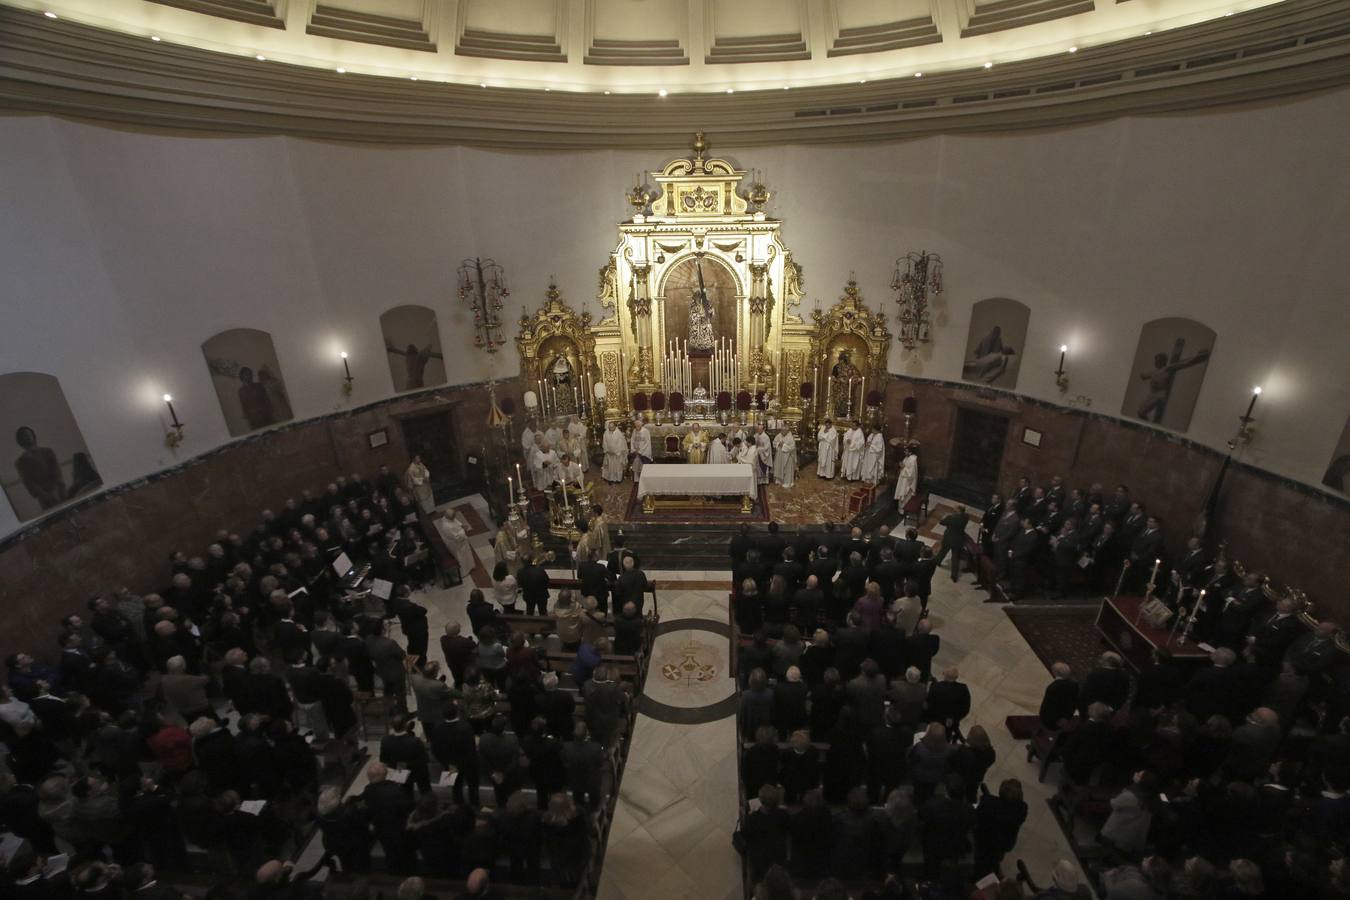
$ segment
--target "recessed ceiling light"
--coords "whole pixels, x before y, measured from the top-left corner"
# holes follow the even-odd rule
[[[914,73],[914,78],[919,78],[923,77],[923,72],[919,72]]]
[[[987,61],[983,64],[983,68],[988,69],[992,68],[993,64],[991,61]]]
[[[410,76],[410,80],[414,82],[418,81],[418,77],[416,76]]]
[[[790,89],[790,85],[784,85],[783,88],[783,90],[788,90]]]
[[[1078,51],[1078,47],[1076,46],[1071,46],[1068,50],[1069,53],[1072,54],[1076,53]]]
[[[256,60],[261,61],[266,61],[266,57],[265,56],[261,54],[256,54],[258,55],[255,55]]]
[[[1233,11],[1230,11],[1225,13],[1225,17],[1229,17],[1233,15]]]
[[[58,15],[51,11],[47,11],[43,13],[47,18],[52,19],[58,19]]]
[[[480,88],[487,88],[488,85],[485,83],[480,83]]]
[[[160,37],[156,35],[152,35],[150,39],[154,42],[160,42],[161,38]]]
[[[1147,31],[1143,34],[1145,34],[1145,36],[1151,36],[1153,32],[1151,31]]]
[[[658,95],[661,97],[665,97],[668,96],[668,90],[663,88],[658,91]]]
[[[543,90],[545,90],[545,92],[551,92],[551,88],[547,87]]]
[[[346,73],[346,69],[342,67],[338,67],[335,71],[339,74],[344,74]]]
[[[732,88],[727,88],[726,91],[727,94],[732,94],[734,93],[734,89]]]
[[[604,93],[604,95],[611,95],[611,91],[609,90],[605,90]]]

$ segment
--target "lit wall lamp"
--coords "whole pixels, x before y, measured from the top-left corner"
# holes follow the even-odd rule
[[[1058,368],[1055,372],[1057,386],[1062,393],[1067,391],[1069,383],[1065,368],[1066,357],[1068,345],[1061,345],[1060,350],[1060,355]]]
[[[1235,450],[1239,444],[1249,444],[1254,436],[1254,422],[1253,411],[1258,398],[1262,393],[1262,388],[1258,385],[1253,388],[1249,404],[1245,412],[1240,418],[1240,428],[1234,438],[1228,441],[1229,450]]]
[[[172,395],[165,393],[163,397],[171,417],[171,429],[165,433],[165,445],[172,449],[179,446],[183,440],[183,424],[178,418],[172,400]]]
[[[345,377],[342,390],[345,395],[351,395],[353,388],[353,383],[354,379],[350,370],[348,359],[348,353],[342,350],[339,354],[344,367]]]

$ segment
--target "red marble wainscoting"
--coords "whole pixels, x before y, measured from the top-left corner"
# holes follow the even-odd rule
[[[0,546],[0,659],[20,649],[54,657],[59,618],[71,612],[84,612],[88,597],[124,585],[141,594],[168,586],[168,555],[179,548],[189,555],[200,555],[222,527],[242,534],[256,525],[262,508],[278,508],[306,488],[317,493],[338,474],[372,477],[383,464],[400,473],[409,463],[398,418],[448,408],[459,454],[483,450],[489,404],[486,385],[477,384],[424,391],[344,413],[268,431],[228,445],[152,479],[113,489],[55,515]],[[524,408],[515,379],[497,385],[498,398],[512,397],[518,412]],[[372,449],[367,436],[380,429],[387,430],[388,444]]]
[[[1063,475],[1069,487],[1103,484],[1108,491],[1121,482],[1155,514],[1161,515],[1170,548],[1181,548],[1204,508],[1210,487],[1223,462],[1223,454],[1171,433],[1083,410],[1052,406],[1007,393],[964,385],[891,376],[884,400],[889,433],[902,434],[904,398],[914,396],[917,408],[912,435],[921,442],[921,468],[926,476],[940,478],[948,473],[957,412],[961,406],[1008,415],[1011,420],[998,482],[1006,494],[1023,474],[1042,486],[1055,474]],[[1350,569],[1350,502],[1321,490],[1235,463],[1225,476],[1217,538],[1226,542],[1231,555],[1250,568],[1268,573],[1280,585],[1291,584],[1308,592],[1320,616],[1329,616],[1350,626],[1350,594],[1344,590],[1343,573]],[[1021,442],[1024,427],[1043,433],[1039,448]]]

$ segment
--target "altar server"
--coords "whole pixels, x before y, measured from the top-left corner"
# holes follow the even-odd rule
[[[881,429],[871,431],[866,440],[861,473],[864,482],[873,485],[877,484],[882,478],[884,468],[885,448],[884,439]]]
[[[702,431],[700,423],[695,422],[688,433],[684,437],[682,442],[688,464],[700,464],[705,463],[708,449],[708,441],[707,434]]]
[[[762,425],[758,425],[754,439],[757,455],[757,483],[766,485],[771,479],[773,464],[773,443]]]
[[[587,440],[588,436],[586,426],[579,420],[578,416],[572,415],[569,420],[566,430],[567,434],[567,452],[572,456],[573,460],[581,465],[583,469],[588,467]]]
[[[773,441],[774,451],[774,480],[787,489],[794,485],[797,466],[797,452],[795,439],[788,427],[783,427]]]
[[[556,451],[562,444],[564,433],[556,421],[551,422],[544,434],[546,443]]]
[[[905,454],[899,469],[894,497],[898,504],[898,508],[902,512],[916,492],[918,475],[918,460],[915,446],[911,444],[906,447]]]
[[[758,456],[758,452],[756,446],[752,443],[746,442],[739,438],[733,438],[732,460],[737,463],[757,466]]]
[[[535,438],[538,433],[534,428],[534,420],[530,420],[525,426],[521,434],[520,439],[524,458],[528,461],[532,455],[535,448]]]
[[[409,490],[412,494],[422,512],[428,514],[432,512],[435,506],[432,489],[430,482],[430,473],[419,455],[414,457],[406,472],[406,478]]]
[[[736,425],[728,438],[728,446],[731,446],[738,438],[742,444],[750,443],[749,436],[743,426]]]
[[[461,513],[453,509],[446,509],[434,521],[437,532],[456,560],[463,578],[468,578],[468,573],[474,568],[475,557],[468,538],[468,523]]]
[[[569,454],[563,453],[558,469],[558,481],[565,485],[571,484],[580,487],[584,486],[583,479],[583,467]]]
[[[623,480],[626,460],[629,447],[626,437],[617,427],[615,422],[611,421],[607,423],[602,443],[604,455],[602,470],[602,476],[607,482],[617,483]]]
[[[852,426],[844,435],[843,439],[842,474],[849,481],[856,481],[860,480],[866,438],[860,424],[855,421]]]
[[[650,431],[644,423],[639,421],[634,424],[634,429],[629,445],[632,458],[633,479],[635,483],[639,480],[642,465],[652,461],[652,448]]]
[[[838,455],[839,434],[831,420],[827,418],[817,431],[817,476],[827,480],[833,479]]]
[[[718,434],[710,444],[708,460],[710,464],[724,464],[732,462],[732,457],[726,445],[724,435]]]

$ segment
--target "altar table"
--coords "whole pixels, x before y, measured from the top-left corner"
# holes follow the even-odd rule
[[[642,467],[638,485],[638,497],[644,500],[644,511],[651,512],[655,510],[657,497],[691,498],[683,501],[683,505],[707,503],[706,497],[733,497],[742,502],[743,507],[750,505],[759,491],[754,468],[747,463],[734,464],[647,464]]]

